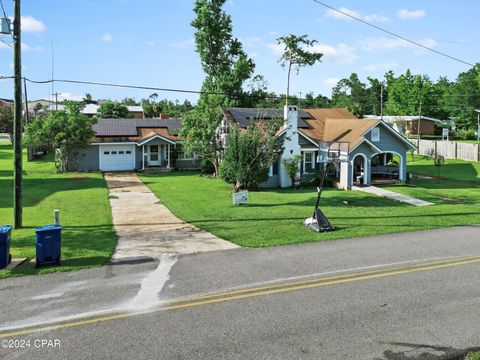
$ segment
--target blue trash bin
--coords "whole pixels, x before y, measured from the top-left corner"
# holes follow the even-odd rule
[[[11,261],[10,248],[11,233],[12,227],[10,226],[0,226],[0,269],[2,269],[6,268]]]
[[[55,265],[60,264],[61,244],[61,233],[62,227],[59,225],[45,225],[47,226],[38,227],[36,230],[36,266],[51,265]]]

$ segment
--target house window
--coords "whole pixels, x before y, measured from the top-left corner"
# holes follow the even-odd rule
[[[108,155],[111,153],[108,151],[104,151],[104,155]]]
[[[194,158],[192,154],[185,153],[182,145],[177,145],[176,147],[177,159],[180,160],[193,160],[193,158]],[[172,154],[174,150],[174,146],[171,146],[170,153],[171,156],[173,156]]]
[[[117,153],[117,151],[112,151],[111,153],[112,155],[116,155]]]
[[[310,173],[308,172],[313,172],[314,168],[314,153],[312,152],[304,152],[304,172]]]
[[[126,151],[125,153],[127,154],[131,154],[131,151]]]
[[[118,154],[120,155],[124,154],[124,151],[119,151]]]
[[[371,136],[371,140],[374,142],[379,142],[380,140],[380,131],[379,127],[376,127],[372,129]]]

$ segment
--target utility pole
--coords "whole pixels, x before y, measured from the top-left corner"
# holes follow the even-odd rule
[[[420,134],[421,116],[422,106],[422,102],[420,102],[419,107],[419,115],[417,125],[417,154],[419,154],[420,142]]]
[[[23,207],[22,200],[22,107],[22,85],[21,62],[21,20],[20,0],[14,0],[14,25],[13,29],[14,51],[14,132],[14,216],[14,228],[17,229],[22,228],[22,213]]]
[[[381,92],[380,96],[381,104],[381,120],[383,120],[383,96],[384,86],[382,81],[381,86]]]

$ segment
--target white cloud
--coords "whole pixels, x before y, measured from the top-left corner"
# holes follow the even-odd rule
[[[394,62],[385,62],[387,63],[373,64],[367,65],[362,68],[365,70],[371,72],[382,72],[391,70],[397,67],[400,64],[398,64]]]
[[[190,38],[190,39],[182,41],[176,42],[171,43],[170,46],[176,48],[185,48],[193,46],[195,43],[194,38]]]
[[[329,63],[345,64],[349,64],[354,63],[357,57],[353,48],[343,43],[341,43],[336,46],[333,46],[325,44],[317,44],[312,47],[312,50],[323,53],[322,62]]]
[[[323,84],[327,86],[332,87],[336,86],[338,82],[340,79],[333,77],[332,78],[328,78],[322,81]]]
[[[374,14],[362,15],[359,11],[350,9],[345,7],[339,8],[340,12],[330,9],[326,10],[326,15],[329,17],[340,20],[344,20],[348,21],[355,20],[349,16],[352,16],[370,22],[379,22],[384,23],[389,21],[389,18],[378,14]],[[342,14],[342,12],[346,14]]]
[[[43,32],[47,29],[43,22],[31,16],[22,16],[21,19],[21,24],[22,32],[27,32],[36,33]]]
[[[397,13],[398,18],[402,19],[403,20],[416,20],[421,18],[425,16],[427,11],[423,10],[412,10],[412,11],[405,9],[399,9]]]
[[[363,50],[371,52],[386,50],[391,50],[395,49],[413,47],[417,46],[402,39],[396,38],[384,38],[386,37],[374,38],[370,37],[360,42],[360,46]],[[425,46],[430,48],[434,48],[437,44],[435,40],[428,38],[420,40],[415,41]]]
[[[146,41],[146,45],[153,48],[154,46],[155,48],[156,44],[154,41],[148,40],[150,41]]]
[[[104,34],[99,38],[103,41],[107,42],[111,42],[112,40],[112,35],[110,33],[106,33]]]
[[[389,22],[390,20],[389,18],[382,15],[376,14],[369,14],[371,15],[367,15],[363,16],[363,19],[368,22],[372,22],[383,23]]]
[[[31,51],[34,52],[42,51],[43,49],[43,48],[39,46],[35,47],[32,47],[25,43],[22,43],[21,46],[22,51],[27,52]]]
[[[246,47],[257,47],[262,44],[262,42],[260,38],[256,36],[251,36],[253,37],[240,38],[239,41]]]
[[[270,31],[269,30],[268,35],[277,37],[281,34],[279,32],[275,31]]]
[[[325,44],[316,44],[313,46],[308,48],[310,51],[319,52],[323,54],[321,61],[325,63],[348,64],[354,63],[358,56],[355,53],[354,48],[342,43],[341,43],[336,46],[333,46]],[[265,45],[272,51],[272,54],[279,57],[283,55],[284,49],[283,45],[277,44],[269,44]]]
[[[62,92],[58,94],[58,100],[61,101],[67,100],[80,101],[84,98],[83,97],[82,95],[77,95],[67,92]]]
[[[285,47],[279,44],[267,44],[266,46],[271,50],[273,55],[278,56],[282,56],[284,52]]]

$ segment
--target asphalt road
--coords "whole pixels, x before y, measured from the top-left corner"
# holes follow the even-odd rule
[[[262,249],[242,249],[165,258],[158,262],[109,266],[99,269],[5,280],[0,281],[0,344],[0,358],[11,359],[329,359],[447,359],[480,345],[480,225],[402,234]],[[157,302],[148,308],[140,306],[153,300]]]

